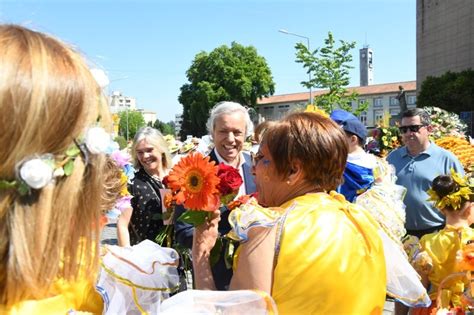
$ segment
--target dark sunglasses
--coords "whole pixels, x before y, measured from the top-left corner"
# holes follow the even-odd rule
[[[412,132],[418,132],[421,128],[425,126],[426,125],[411,125],[409,126],[400,126],[399,129],[401,133],[406,133],[409,129]]]
[[[258,153],[250,152],[252,165],[254,167],[256,167],[258,163],[264,156],[262,154]]]

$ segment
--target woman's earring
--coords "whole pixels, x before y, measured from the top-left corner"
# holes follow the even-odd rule
[[[288,181],[287,179],[286,184],[291,185],[291,181],[289,179]]]

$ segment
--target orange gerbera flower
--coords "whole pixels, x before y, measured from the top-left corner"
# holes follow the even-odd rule
[[[217,209],[219,205],[219,192],[216,188],[220,180],[217,176],[217,172],[218,168],[213,161],[212,163],[209,157],[204,158],[202,154],[198,153],[193,153],[183,158],[173,167],[168,176],[168,187],[176,193],[175,198],[177,204],[183,204],[189,210],[196,210],[213,211]]]
[[[167,193],[166,195],[165,193],[164,200],[164,204],[167,209],[170,209],[173,205],[173,203],[174,199],[172,194],[171,193]]]

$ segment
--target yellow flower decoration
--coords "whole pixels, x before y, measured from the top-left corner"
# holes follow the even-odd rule
[[[121,181],[122,189],[120,193],[120,196],[127,196],[131,194],[128,191],[127,186],[128,178],[124,172],[122,170],[120,181]]]
[[[428,201],[433,201],[438,209],[443,209],[449,207],[455,210],[461,209],[462,200],[469,200],[470,196],[473,192],[473,188],[466,177],[463,177],[459,174],[455,172],[453,168],[451,168],[451,175],[453,180],[459,185],[460,189],[447,195],[442,198],[431,188],[427,191],[429,197]]]
[[[325,117],[329,117],[329,115],[322,109],[321,109],[314,105],[310,104],[308,104],[305,110],[305,112],[311,112],[319,114]]]

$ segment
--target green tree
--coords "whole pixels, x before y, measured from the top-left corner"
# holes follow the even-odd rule
[[[428,76],[422,83],[420,91],[417,100],[417,107],[435,106],[458,114],[462,111],[470,111],[474,110],[474,70],[471,69],[460,72],[447,72],[439,77]]]
[[[128,140],[132,139],[133,139],[137,131],[142,127],[146,126],[146,124],[142,114],[137,111],[122,111],[119,115],[120,119],[119,124],[119,135],[123,136]],[[127,129],[128,131],[128,139],[127,138]]]
[[[157,119],[153,124],[153,128],[157,129],[158,130],[164,135],[174,135],[175,133],[175,123],[172,121],[165,123]]]
[[[119,145],[120,150],[124,149],[127,145],[127,141],[126,141],[125,137],[121,136],[116,136],[118,137],[115,137],[114,141],[116,141]]]
[[[350,84],[349,69],[354,68],[348,64],[353,60],[349,51],[355,47],[355,42],[346,42],[340,39],[340,46],[336,47],[332,33],[328,31],[328,36],[325,40],[325,46],[312,51],[309,50],[307,46],[302,43],[297,43],[295,47],[296,49],[296,62],[302,63],[308,74],[311,74],[311,80],[300,82],[305,88],[310,88],[328,89],[328,93],[314,97],[314,104],[328,113],[332,111],[335,105],[347,111],[352,112],[357,115],[368,109],[368,103],[358,104],[356,110],[353,110],[352,103],[357,101],[358,95],[355,91],[350,94],[345,87]]]
[[[182,85],[179,101],[183,106],[183,120],[181,134],[182,138],[189,134],[196,136],[206,135],[206,122],[211,108],[220,101],[234,101],[250,107],[255,108],[258,98],[272,95],[274,91],[274,84],[270,69],[267,64],[265,59],[257,54],[257,50],[251,46],[246,47],[232,41],[231,47],[224,45],[217,48],[210,53],[201,52],[196,55],[191,66],[186,73],[189,83]]]

